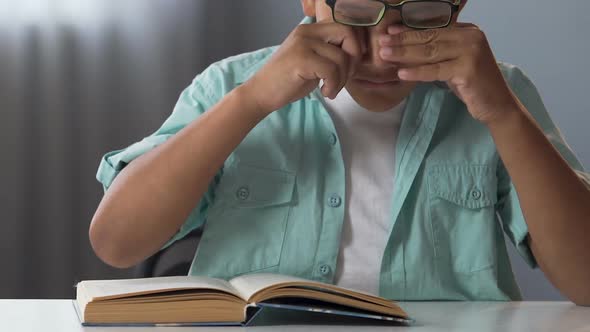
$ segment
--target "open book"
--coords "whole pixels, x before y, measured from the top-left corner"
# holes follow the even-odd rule
[[[74,304],[83,325],[158,325],[162,324],[181,325],[249,325],[255,316],[265,309],[277,309],[295,311],[303,311],[370,319],[402,324],[407,324],[412,321],[405,312],[394,302],[369,294],[346,289],[323,283],[288,276],[273,274],[251,274],[237,277],[229,281],[212,278],[193,276],[146,278],[142,279],[83,281],[77,284],[77,295]]]

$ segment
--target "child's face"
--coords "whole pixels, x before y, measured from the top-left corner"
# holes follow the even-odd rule
[[[367,46],[368,51],[359,65],[353,78],[348,81],[346,88],[357,102],[362,106],[372,111],[387,111],[407,97],[416,85],[416,82],[409,82],[397,81],[397,64],[382,60],[379,54],[379,38],[387,33],[388,26],[401,25],[401,19],[399,11],[389,10],[381,22],[376,27],[355,27],[359,41]],[[331,9],[323,0],[301,0],[305,15],[315,17],[317,21],[333,21]],[[393,81],[392,83],[376,85],[366,83],[366,80],[377,82],[384,82]],[[390,3],[398,3],[402,0],[394,0]],[[452,20],[456,22],[456,15]],[[467,2],[462,0],[463,5]]]

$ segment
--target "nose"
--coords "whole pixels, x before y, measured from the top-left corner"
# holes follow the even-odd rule
[[[402,20],[399,11],[395,10],[388,10],[379,24],[375,26],[364,29],[364,42],[366,43],[368,51],[365,56],[362,62],[378,69],[396,67],[396,65],[382,59],[379,54],[380,48],[379,41],[380,37],[387,34],[388,27],[392,25],[402,25]]]

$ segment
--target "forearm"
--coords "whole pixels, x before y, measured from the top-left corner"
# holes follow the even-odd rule
[[[590,288],[588,284],[590,277],[590,215],[590,192],[586,186],[553,146],[523,106],[518,101],[512,110],[500,119],[490,122],[488,125],[500,155],[516,189],[522,210],[529,229],[531,247],[540,266],[552,282],[567,296],[578,304],[587,304],[590,300]]]
[[[93,218],[90,228],[90,237],[93,248],[100,258],[111,265],[119,267],[126,267],[134,265],[160,249],[162,245],[174,235],[206,192],[211,181],[229,155],[251,130],[262,118],[255,105],[247,103],[247,95],[237,88],[211,109],[160,146],[133,161],[119,174],[105,194]]]

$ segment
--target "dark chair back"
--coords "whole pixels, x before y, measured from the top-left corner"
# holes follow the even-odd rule
[[[198,228],[193,231],[183,238],[177,241],[165,249],[158,252],[135,267],[134,274],[136,278],[160,277],[167,276],[177,276],[188,275],[189,269],[191,265],[202,234],[202,228]]]

